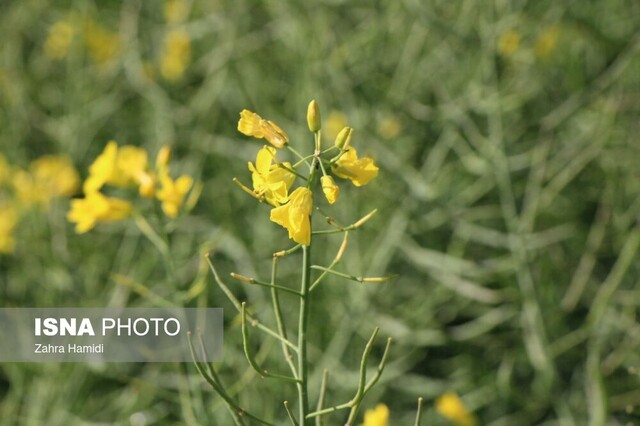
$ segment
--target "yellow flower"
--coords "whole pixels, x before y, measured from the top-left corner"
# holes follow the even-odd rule
[[[185,196],[193,185],[193,180],[190,176],[184,175],[174,181],[168,174],[165,174],[160,176],[161,187],[156,196],[162,203],[162,209],[166,215],[172,218],[176,217],[183,204]]]
[[[13,231],[17,224],[19,219],[17,210],[13,207],[9,206],[0,206],[0,253],[12,253],[15,246],[15,240],[13,236]]]
[[[167,81],[177,81],[182,77],[190,61],[191,55],[191,41],[187,32],[183,29],[173,29],[166,34],[164,41],[163,49],[161,54],[160,69],[161,74]]]
[[[30,164],[29,170],[35,182],[44,189],[52,196],[72,196],[78,189],[80,181],[78,174],[68,157],[55,155],[46,155],[37,159]]]
[[[87,196],[83,199],[75,199],[71,201],[71,208],[67,215],[67,219],[76,224],[76,233],[84,233],[92,229],[99,222],[115,221],[124,219],[130,215],[132,210],[131,204],[127,201],[115,198],[107,197],[98,192],[87,193]]]
[[[401,124],[397,118],[391,116],[381,120],[378,124],[377,129],[379,135],[385,139],[392,139],[396,137],[400,132],[402,128]]]
[[[388,426],[389,410],[387,406],[383,404],[378,404],[375,408],[371,410],[367,410],[365,413],[363,426]]]
[[[89,177],[84,181],[83,189],[85,193],[90,193],[98,191],[103,185],[110,181],[115,172],[118,149],[117,143],[114,141],[109,141],[103,151],[94,161],[89,168]]]
[[[334,204],[338,198],[339,194],[339,188],[331,176],[321,176],[321,184],[323,192],[327,200],[330,204]]]
[[[371,180],[377,176],[379,170],[370,157],[357,158],[357,151],[351,146],[344,154],[343,153],[333,166],[334,173],[338,176],[345,179],[350,179],[354,185],[359,187],[365,185]]]
[[[119,148],[116,159],[115,176],[112,176],[112,180],[121,184],[120,186],[125,186],[133,183],[138,185],[140,195],[146,197],[152,197],[155,192],[155,178],[151,173],[147,171],[147,154],[145,150],[131,145],[126,145]]]
[[[244,108],[240,114],[241,117],[238,123],[238,131],[246,135],[261,139],[264,138],[275,147],[280,148],[284,147],[288,141],[288,136],[281,128],[271,121],[262,119],[259,115]]]
[[[49,203],[52,198],[59,196],[69,196],[75,193],[79,185],[79,178],[69,159],[62,156],[48,155],[39,158],[30,164],[28,171],[20,170],[16,170],[12,172],[11,182],[19,200],[24,206],[38,205],[45,205]]]
[[[276,207],[286,202],[288,197],[288,192],[295,179],[295,175],[289,171],[278,166],[275,159],[276,151],[274,147],[264,146],[258,153],[256,159],[256,164],[249,162],[248,167],[252,174],[252,180],[254,191],[258,196],[263,196],[266,201],[273,206]],[[291,168],[291,163],[285,162],[281,164],[287,168]]]
[[[98,64],[103,64],[108,62],[116,57],[120,50],[120,43],[118,34],[107,29],[96,23],[90,20],[86,24],[84,36],[89,55],[94,62]]]
[[[118,147],[116,141],[110,141],[102,152],[91,165],[89,169],[89,175],[84,184],[83,189],[85,193],[96,192],[106,184],[108,184],[119,187],[127,187],[135,184],[139,186],[140,194],[147,197],[152,196],[155,188],[155,178],[147,170],[147,154],[145,150],[134,146],[128,145]]]
[[[556,47],[560,32],[558,26],[553,26],[543,31],[536,41],[534,51],[537,57],[541,58],[545,58],[549,56],[553,51]]]
[[[62,59],[68,54],[73,38],[75,31],[72,25],[66,21],[58,21],[52,25],[49,29],[47,38],[44,44],[44,51],[47,56],[52,59]]]
[[[508,30],[501,35],[498,41],[498,50],[501,55],[506,56],[510,56],[514,54],[518,49],[520,45],[520,34],[514,30]]]
[[[299,244],[310,245],[311,239],[310,215],[312,210],[313,199],[311,191],[305,187],[299,187],[291,193],[288,203],[278,207],[272,208],[270,216],[270,220],[282,226],[288,230],[289,237]]]
[[[468,411],[459,397],[453,392],[449,392],[439,397],[436,401],[436,410],[444,417],[448,419],[458,426],[473,426],[477,423],[475,417],[470,413]]]
[[[46,205],[50,199],[50,198],[45,189],[37,184],[31,174],[24,170],[13,170],[11,178],[11,182],[17,198],[20,204],[23,206]]]
[[[164,12],[165,20],[169,23],[178,23],[184,21],[187,16],[188,12],[187,2],[184,0],[167,0],[165,3]]]

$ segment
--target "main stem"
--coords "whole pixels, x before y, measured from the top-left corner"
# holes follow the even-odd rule
[[[301,297],[299,319],[298,346],[298,374],[300,381],[298,384],[299,406],[299,422],[301,426],[312,425],[312,419],[305,418],[309,412],[309,403],[307,385],[308,385],[307,376],[307,351],[306,332],[308,323],[309,303],[309,294],[311,265],[310,258],[310,246],[303,245],[302,281],[301,284]]]
[[[305,418],[310,413],[308,393],[307,350],[306,334],[308,321],[311,279],[311,240],[308,245],[303,245],[303,254],[300,310],[299,315],[298,342],[298,375],[299,381],[298,385],[299,407],[299,422],[300,426],[312,426],[314,420]],[[317,165],[320,160],[321,136],[319,131],[315,131],[314,136],[315,145],[314,156],[311,165],[309,177],[307,181],[307,188],[311,189],[315,178]],[[309,216],[310,235],[313,228],[311,218]]]

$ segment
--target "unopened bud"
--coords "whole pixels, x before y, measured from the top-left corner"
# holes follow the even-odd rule
[[[337,134],[334,145],[342,150],[346,150],[349,146],[353,129],[349,127],[345,127]]]
[[[332,177],[327,175],[321,177],[321,184],[323,192],[326,198],[330,204],[334,204],[339,196],[339,188],[336,184]]]
[[[245,283],[252,284],[254,283],[254,279],[250,278],[240,274],[233,272],[230,273],[230,274],[232,278]]]
[[[321,118],[319,106],[315,100],[313,100],[308,104],[307,117],[308,127],[311,132],[318,132],[321,128]]]

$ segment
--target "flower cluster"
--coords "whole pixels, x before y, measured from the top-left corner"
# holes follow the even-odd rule
[[[80,182],[79,177],[69,158],[57,155],[44,155],[31,162],[26,169],[11,165],[4,156],[0,155],[0,253],[12,253],[15,247],[14,231],[23,215],[34,208],[47,208],[55,198],[72,196],[77,190]]]
[[[102,24],[92,17],[88,16],[77,10],[69,10],[65,17],[52,23],[49,27],[42,45],[42,49],[46,57],[56,62],[72,56],[72,53],[82,50],[84,56],[88,57],[92,63],[102,66],[106,69],[108,65],[117,64],[117,59],[121,57],[122,47],[121,35],[116,31]],[[164,12],[165,26],[159,39],[159,46],[153,46],[150,50],[155,53],[153,58],[142,59],[139,70],[142,77],[148,80],[154,80],[158,76],[170,83],[179,82],[185,74],[192,60],[192,39],[185,24],[189,16],[192,3],[187,0],[166,0],[164,4]]]
[[[83,184],[84,198],[72,200],[70,210],[67,216],[70,221],[76,224],[76,232],[81,233],[89,231],[99,222],[117,221],[129,217],[133,210],[133,205],[127,200],[106,196],[101,192],[106,185],[118,188],[137,188],[140,196],[146,198],[154,198],[160,201],[164,213],[171,218],[177,217],[187,194],[193,185],[193,180],[190,176],[184,175],[175,180],[171,178],[169,170],[170,149],[164,146],[157,155],[154,169],[150,168],[147,152],[141,148],[129,145],[120,146],[114,141],[110,141],[102,152],[89,167],[89,175]]]
[[[166,22],[170,26],[163,39],[163,44],[160,55],[159,67],[161,76],[166,80],[170,82],[178,81],[184,75],[191,60],[191,39],[189,35],[182,25],[188,16],[189,12],[189,6],[186,0],[167,0],[165,4],[164,15]]]
[[[105,64],[111,61],[117,57],[120,51],[120,42],[118,33],[110,30],[99,23],[90,18],[84,19],[71,13],[68,18],[53,23],[49,28],[46,40],[44,42],[43,49],[46,56],[54,60],[64,59],[70,52],[75,40],[78,39],[85,47],[92,61],[97,64]]]
[[[321,123],[320,112],[316,102],[312,101],[309,105],[307,119],[310,131],[316,135],[316,145],[313,154],[305,157],[289,146],[289,138],[285,131],[273,122],[262,118],[257,114],[246,109],[241,112],[238,124],[238,130],[245,135],[266,140],[270,145],[266,145],[258,151],[255,163],[249,162],[248,166],[252,176],[253,191],[240,183],[243,189],[258,199],[272,205],[270,220],[286,228],[291,239],[302,245],[309,245],[311,241],[311,229],[310,218],[314,202],[313,198],[316,170],[320,171],[320,188],[329,204],[333,204],[339,199],[340,189],[332,176],[349,180],[357,187],[365,185],[378,175],[378,169],[371,157],[359,157],[356,149],[351,146],[353,128],[345,127],[336,135],[334,145],[322,151],[321,144]],[[277,149],[287,148],[299,158],[295,164],[277,159]],[[306,184],[290,191],[297,176],[303,179]],[[307,177],[298,170],[306,165],[310,169]]]

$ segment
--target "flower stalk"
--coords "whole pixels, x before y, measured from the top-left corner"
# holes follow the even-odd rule
[[[360,228],[375,214],[374,210],[349,226],[339,227],[336,220],[325,214],[315,205],[322,202],[317,195],[323,195],[329,206],[339,201],[340,189],[333,177],[347,179],[356,187],[363,186],[377,175],[378,169],[370,157],[358,157],[350,143],[352,128],[346,128],[337,143],[323,151],[320,108],[315,100],[309,104],[307,111],[307,125],[314,138],[312,154],[303,155],[290,145],[288,135],[275,123],[247,110],[241,112],[237,130],[246,135],[269,142],[258,151],[255,162],[247,163],[251,175],[252,189],[234,178],[234,182],[240,189],[259,201],[271,206],[270,220],[286,229],[290,239],[297,243],[293,247],[275,252],[272,256],[271,279],[267,281],[233,272],[230,276],[241,283],[269,288],[276,328],[272,329],[250,314],[246,302],[241,302],[221,278],[208,256],[207,260],[218,285],[241,315],[243,348],[250,366],[263,378],[271,378],[295,385],[297,392],[297,408],[289,400],[281,401],[291,424],[300,426],[323,425],[326,416],[337,411],[349,409],[347,424],[354,425],[363,399],[379,378],[385,366],[391,340],[387,341],[382,359],[374,376],[367,382],[367,366],[378,331],[376,327],[362,354],[357,394],[348,402],[324,409],[327,389],[328,371],[324,370],[320,392],[315,411],[310,410],[308,340],[310,308],[312,303],[312,290],[327,277],[331,276],[363,283],[384,282],[389,277],[360,277],[333,270],[345,254],[349,232]],[[257,362],[251,350],[249,326],[279,340],[284,358],[291,372],[290,376],[271,373]],[[312,264],[312,244],[316,239],[313,235],[343,233],[344,237],[332,262],[326,266]],[[278,281],[277,273],[279,261],[302,250],[300,290],[292,289]],[[297,343],[292,343],[289,338],[280,300],[281,293],[295,296],[298,303]],[[313,216],[315,211],[320,212],[332,229],[313,231]],[[296,163],[291,163],[277,158],[288,151],[298,158]],[[215,389],[220,387],[210,376],[206,379]],[[338,157],[327,158],[332,151],[339,151]],[[299,178],[302,183],[296,187],[294,182]],[[316,270],[318,277],[312,276]]]

